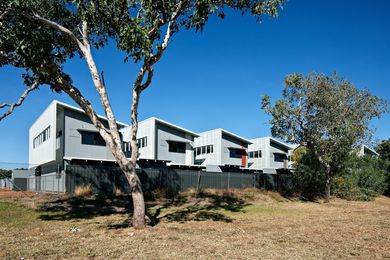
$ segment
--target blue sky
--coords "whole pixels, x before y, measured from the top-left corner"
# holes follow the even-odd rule
[[[253,138],[270,135],[269,117],[260,110],[260,100],[263,95],[270,95],[274,100],[280,97],[285,75],[292,73],[322,72],[328,74],[336,71],[342,76],[352,81],[356,87],[369,89],[373,94],[386,99],[390,104],[390,17],[387,13],[390,9],[390,1],[336,0],[320,0],[316,1],[290,0],[276,19],[265,18],[260,25],[251,17],[228,11],[226,20],[211,19],[203,32],[182,31],[175,35],[163,58],[155,68],[155,75],[151,87],[144,92],[141,98],[139,116],[140,120],[153,116],[166,120],[197,132],[218,128],[224,128],[247,138]],[[31,94],[22,107],[18,108],[15,113],[0,123],[0,168],[5,162],[28,163],[28,130],[30,126],[49,103],[54,99],[74,104],[66,95],[53,93],[44,86],[39,91]],[[118,120],[128,123],[131,98],[131,86],[137,71],[137,65],[123,63],[124,54],[115,50],[114,45],[94,53],[99,70],[103,70],[111,102]],[[76,59],[66,63],[65,69],[72,76],[75,83],[96,106],[100,105],[85,64],[82,60]],[[20,75],[22,71],[9,68],[0,68],[0,83],[2,90],[0,102],[17,100],[24,87]],[[377,129],[375,135],[377,139],[390,139],[390,117],[388,113],[380,119],[372,121],[372,127]],[[98,112],[103,112],[99,106]]]

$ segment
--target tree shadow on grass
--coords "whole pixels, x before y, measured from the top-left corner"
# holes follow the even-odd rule
[[[197,194],[197,200],[195,204],[187,206],[171,213],[164,215],[159,219],[169,222],[183,222],[192,220],[197,221],[211,220],[216,221],[231,222],[234,220],[228,216],[223,212],[243,212],[243,208],[249,204],[245,202],[245,200],[237,197],[233,194],[227,193],[217,194],[219,193],[213,193],[201,192]]]
[[[90,219],[99,216],[106,216],[114,214],[130,214],[132,210],[131,196],[112,196],[108,197],[102,196],[95,196],[91,197],[70,197],[46,202],[37,209],[41,213],[39,218],[43,220],[60,220],[83,219]]]
[[[225,214],[228,212],[243,212],[243,208],[248,205],[245,200],[228,193],[211,193],[201,192],[194,195],[178,195],[169,199],[155,198],[146,202],[146,213],[148,225],[153,226],[158,225],[161,221],[168,222],[203,221],[208,220],[228,222],[232,222],[234,220]],[[41,213],[39,218],[46,221],[55,220],[90,219],[99,216],[107,216],[115,214],[128,214],[130,217],[121,223],[110,224],[106,227],[110,229],[117,229],[126,228],[131,226],[131,214],[133,210],[130,195],[108,196],[95,196],[86,198],[72,197],[49,201],[41,205],[37,210]]]
[[[146,214],[150,220],[149,225],[154,226],[161,222],[175,222],[198,221],[207,221],[205,220],[220,221],[229,223],[234,220],[225,213],[230,212],[244,212],[244,207],[250,205],[243,199],[237,197],[233,194],[227,193],[217,194],[219,193],[198,192],[190,203],[182,203],[178,205],[170,204],[168,203],[159,207],[149,207]],[[168,211],[170,213],[162,214],[162,210]]]

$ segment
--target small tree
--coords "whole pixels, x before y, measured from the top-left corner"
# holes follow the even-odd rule
[[[385,161],[390,161],[390,139],[386,140],[383,140],[377,145],[376,150],[379,154],[380,158],[381,159]]]
[[[361,156],[351,153],[346,160],[342,168],[335,178],[333,187],[332,188],[333,192],[339,197],[352,200],[371,200],[385,191],[387,187],[386,176],[385,170],[381,167],[381,163],[378,158],[367,155]]]
[[[221,1],[205,0],[165,0],[161,1],[147,0],[114,0],[110,1],[98,0],[85,1],[79,0],[1,0],[0,5],[0,67],[8,65],[27,70],[23,76],[27,88],[16,103],[0,103],[0,108],[10,108],[4,115],[0,116],[0,120],[12,113],[15,107],[20,106],[31,91],[45,85],[57,92],[65,92],[84,110],[112,152],[118,164],[125,174],[132,190],[132,198],[134,207],[133,222],[135,228],[144,228],[145,205],[140,181],[135,170],[138,157],[137,134],[138,107],[140,95],[151,83],[154,71],[153,67],[160,60],[170,41],[171,37],[181,29],[189,29],[202,30],[211,14],[223,18],[225,8],[231,8],[239,11],[243,14],[248,12],[259,19],[264,14],[275,16],[285,0],[225,0]],[[131,61],[140,63],[140,69],[132,85],[131,126],[131,160],[127,159],[123,151],[115,116],[107,94],[107,84],[93,57],[93,51],[106,46],[109,38],[114,41],[117,48],[125,52],[125,61]],[[95,112],[95,108],[73,83],[71,76],[64,71],[63,64],[76,56],[81,57],[86,63],[94,86],[98,94],[108,121],[108,128],[103,124]]]
[[[383,169],[386,173],[386,177],[387,187],[385,191],[385,195],[390,195],[390,139],[386,139],[388,140],[383,140],[377,145],[376,149],[379,154],[379,158],[381,159],[381,165]]]
[[[325,187],[325,201],[329,202],[332,178],[342,165],[345,159],[353,149],[353,146],[365,139],[370,133],[368,126],[369,121],[374,117],[378,117],[387,110],[385,101],[372,95],[366,90],[358,90],[350,82],[339,77],[335,74],[330,77],[320,74],[313,73],[305,77],[301,74],[288,75],[285,79],[285,87],[283,91],[283,98],[272,105],[269,96],[262,97],[262,109],[273,117],[270,122],[272,126],[271,131],[273,136],[284,139],[288,142],[296,143],[307,147],[314,155],[316,159],[325,169],[326,176]]]

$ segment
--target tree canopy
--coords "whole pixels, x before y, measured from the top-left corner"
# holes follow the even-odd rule
[[[379,154],[381,159],[386,161],[390,161],[390,139],[386,139],[388,140],[383,140],[378,144],[376,149]]]
[[[283,91],[283,98],[277,101],[272,105],[269,96],[263,96],[262,101],[262,109],[271,115],[271,129],[272,135],[292,143],[297,143],[310,149],[327,172],[327,199],[329,199],[331,178],[340,167],[348,154],[352,151],[353,147],[370,135],[369,121],[387,111],[387,104],[384,100],[371,94],[368,90],[358,90],[351,82],[336,75],[329,76],[313,73],[306,76],[299,74],[293,74],[285,77],[285,87]]]
[[[12,170],[0,169],[0,179],[5,178],[11,178],[12,174]]]

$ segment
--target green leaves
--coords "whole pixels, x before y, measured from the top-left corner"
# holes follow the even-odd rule
[[[272,106],[269,97],[263,97],[262,108],[265,112],[271,115],[272,134],[285,140],[307,146],[321,159],[324,164],[336,166],[351,152],[353,146],[363,141],[370,133],[368,126],[371,119],[379,116],[387,111],[386,102],[381,98],[371,95],[369,91],[356,89],[350,82],[336,75],[313,74],[306,76],[299,74],[288,75],[285,80],[285,87],[283,91],[283,99],[279,100]]]

